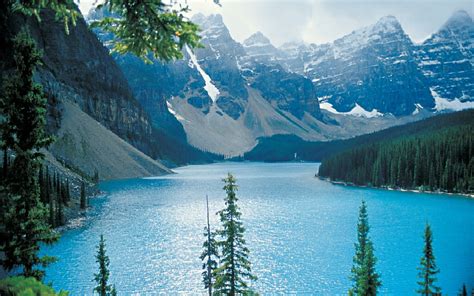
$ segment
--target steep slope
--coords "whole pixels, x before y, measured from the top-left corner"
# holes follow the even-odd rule
[[[431,108],[435,106],[429,90],[426,86],[427,82],[423,74],[418,68],[418,64],[414,55],[414,46],[395,17],[388,16],[381,19],[374,25],[357,30],[329,44],[304,46],[297,47],[295,52],[295,47],[287,45],[282,49],[289,51],[287,55],[289,60],[281,62],[293,71],[305,75],[313,81],[319,98],[324,103],[321,107],[334,112],[362,112],[370,116],[375,116],[379,114],[391,113],[397,116],[408,115],[417,110],[416,103],[425,108]]]
[[[80,109],[79,106],[65,99],[62,105],[64,109],[62,110],[63,118],[61,122],[61,126],[56,136],[57,139],[49,150],[62,164],[76,171],[78,170],[88,175],[92,175],[97,171],[102,179],[107,179],[128,178],[160,175],[171,172],[168,168],[138,150],[109,130],[100,124]]]
[[[54,135],[60,135],[59,139],[60,143],[55,144],[48,155],[58,158],[59,162],[49,157],[50,163],[66,165],[80,175],[85,176],[93,174],[95,169],[105,174],[100,177],[128,177],[144,175],[169,173],[170,171],[157,162],[147,158],[143,153],[151,157],[167,159],[161,152],[156,130],[151,126],[149,117],[133,96],[121,71],[108,52],[89,29],[83,20],[79,19],[76,25],[70,28],[69,34],[65,33],[64,24],[55,20],[54,15],[51,11],[42,11],[40,24],[35,18],[29,18],[19,15],[11,18],[8,26],[13,34],[26,24],[30,33],[36,41],[38,46],[43,52],[42,66],[36,72],[35,79],[41,83],[48,99],[47,126],[48,132]],[[107,151],[115,150],[127,151],[131,156],[125,165],[110,165],[118,159],[107,158]],[[91,117],[81,117],[85,122],[68,118],[79,112],[68,112],[70,103],[77,107]],[[99,142],[104,151],[100,153],[75,152],[74,148],[95,147]],[[66,143],[61,141],[64,132],[77,136]],[[110,145],[101,141],[100,136],[94,137],[94,135],[103,135],[103,139],[110,139]],[[86,129],[92,133],[90,138],[80,129]],[[120,138],[131,145],[124,148],[124,143],[118,142]],[[95,125],[101,131],[96,133],[90,128]],[[66,145],[68,149],[58,149],[58,145]],[[109,130],[111,134],[105,134],[104,130]],[[8,68],[3,68],[2,71],[8,71]]]
[[[203,47],[194,51],[187,48],[184,52],[184,59],[167,64],[157,63],[146,65],[135,58],[128,56],[116,56],[115,59],[122,68],[135,94],[143,106],[151,115],[152,121],[162,124],[166,121],[171,124],[167,126],[177,134],[182,136],[180,126],[184,128],[187,141],[192,145],[201,149],[227,155],[234,155],[242,153],[256,144],[256,137],[282,133],[295,134],[308,139],[323,139],[326,135],[321,135],[315,121],[322,117],[311,81],[297,74],[286,72],[279,64],[269,65],[262,64],[247,54],[244,47],[232,38],[220,15],[205,16],[198,13],[192,20],[200,25]]]
[[[337,153],[360,146],[368,144],[372,144],[393,139],[400,139],[425,133],[430,133],[445,128],[454,127],[467,124],[472,124],[474,119],[474,110],[466,110],[458,112],[438,115],[414,122],[404,124],[400,121],[398,126],[383,129],[383,128],[374,129],[375,132],[343,140],[337,140],[321,142],[309,142],[295,136],[283,135],[277,135],[272,137],[259,139],[258,145],[244,155],[242,159],[254,161],[269,161],[267,162],[300,160],[309,161],[321,161]]]
[[[274,60],[278,57],[279,53],[278,49],[273,46],[268,38],[260,32],[258,32],[253,34],[245,40],[244,40],[242,44],[247,56],[254,59],[254,60],[268,62]]]
[[[419,46],[417,54],[419,57],[419,65],[428,80],[429,86],[435,100],[437,110],[451,109],[458,110],[469,107],[474,108],[474,23],[470,15],[464,11],[457,11],[452,16],[440,29]]]
[[[438,121],[433,123],[433,118],[421,123],[408,126],[400,136],[382,139],[376,142],[368,141],[324,159],[319,169],[319,175],[335,181],[342,181],[360,185],[365,185],[381,187],[390,187],[437,191],[470,193],[474,192],[474,154],[472,148],[474,144],[474,111],[456,113],[438,117]],[[439,125],[439,121],[447,124]],[[458,115],[460,120],[455,120]],[[434,129],[432,125],[438,125]]]
[[[108,51],[88,28],[83,19],[79,19],[76,26],[71,26],[69,34],[64,33],[64,23],[56,21],[53,12],[47,11],[41,14],[41,25],[33,18],[28,19],[30,32],[37,42],[39,47],[43,50],[43,66],[39,73],[39,79],[48,94],[53,97],[66,98],[77,103],[82,110],[119,136],[139,149],[152,156],[157,156],[157,143],[153,141],[151,124],[147,115],[132,95],[127,82],[120,69],[109,55]],[[21,18],[17,20],[21,23],[25,20]]]

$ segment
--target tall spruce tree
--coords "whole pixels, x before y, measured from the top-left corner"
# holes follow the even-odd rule
[[[106,246],[104,237],[101,234],[99,245],[97,246],[98,252],[97,250],[96,261],[99,265],[99,272],[96,274],[94,274],[94,279],[97,285],[93,290],[101,296],[106,296],[111,295],[114,290],[115,292],[115,288],[113,289],[111,285],[108,284],[109,276],[110,276],[109,267],[110,262],[109,258],[106,254]]]
[[[353,259],[353,266],[351,270],[351,276],[350,278],[353,282],[353,286],[349,291],[350,295],[368,296],[377,295],[377,290],[381,285],[380,277],[375,268],[376,262],[376,258],[374,254],[373,245],[369,236],[369,230],[370,228],[368,220],[367,208],[365,201],[362,201],[359,211],[358,226],[357,224],[358,239],[356,244],[355,242],[355,255]]]
[[[215,239],[215,233],[211,232],[209,216],[209,211],[208,196],[206,195],[207,221],[207,225],[204,229],[204,236],[207,238],[203,244],[203,251],[200,258],[203,263],[203,271],[202,273],[204,286],[208,291],[208,295],[212,296],[212,287],[214,282],[213,278],[213,274],[217,268],[218,252],[217,243]]]
[[[416,292],[421,295],[426,296],[437,295],[441,295],[441,291],[440,287],[436,286],[435,283],[437,281],[436,274],[440,273],[436,265],[435,258],[432,245],[432,240],[433,240],[431,228],[429,224],[426,224],[425,228],[424,237],[424,244],[423,255],[420,261],[420,265],[418,268],[419,272],[418,276],[420,280],[418,283],[419,288]]]
[[[87,205],[87,199],[85,187],[85,183],[83,180],[81,183],[80,200],[80,208],[82,209],[86,209]]]
[[[220,239],[217,243],[220,253],[220,259],[218,268],[216,269],[215,276],[214,290],[217,295],[228,295],[232,296],[253,293],[249,287],[249,282],[257,279],[251,272],[251,264],[248,259],[249,253],[244,236],[245,229],[241,220],[241,213],[237,203],[238,199],[236,195],[237,187],[236,180],[230,172],[224,180],[225,184],[223,188],[226,192],[225,203],[226,207],[218,213],[221,223],[221,229],[216,232]]]
[[[467,289],[465,284],[463,284],[463,285],[460,292],[457,294],[460,296],[468,296]],[[473,294],[474,296],[474,293]]]
[[[4,252],[5,257],[2,261],[2,265],[8,270],[20,265],[25,276],[31,276],[41,279],[45,273],[41,270],[35,268],[38,266],[45,266],[54,261],[53,257],[39,255],[40,244],[51,244],[58,239],[58,234],[53,231],[48,223],[48,211],[40,200],[38,177],[43,156],[38,150],[49,145],[52,139],[45,134],[45,126],[46,101],[41,86],[33,81],[33,77],[35,70],[41,59],[41,54],[37,49],[33,40],[24,29],[13,39],[13,60],[15,70],[4,82],[1,100],[5,123],[11,130],[11,148],[16,157],[10,167],[6,184],[6,195],[7,211],[5,215],[5,238],[0,245],[0,251]]]

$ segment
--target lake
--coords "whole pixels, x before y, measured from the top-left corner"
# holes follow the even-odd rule
[[[195,165],[176,169],[176,174],[153,178],[123,180],[103,182],[99,185],[105,195],[91,199],[91,208],[82,227],[66,231],[58,243],[41,251],[58,257],[59,261],[48,268],[46,282],[52,282],[55,288],[68,290],[73,295],[92,294],[94,274],[98,268],[94,258],[100,234],[105,235],[111,271],[110,282],[115,284],[119,295],[173,294],[198,295],[205,293],[201,280],[201,263],[199,259],[204,238],[203,229],[206,223],[206,193],[209,197],[210,210],[213,214],[224,207],[223,179],[229,171],[237,178],[239,203],[246,231],[245,235],[250,251],[254,274],[259,278],[253,285],[260,294],[293,294],[346,295],[351,283],[348,279],[352,263],[359,205],[363,199],[367,202],[370,226],[370,235],[374,243],[377,266],[382,281],[381,294],[413,295],[417,287],[417,271],[423,247],[423,232],[426,221],[431,224],[434,237],[434,251],[440,272],[438,283],[446,294],[455,295],[465,282],[470,290],[474,285],[474,199],[464,197],[433,194],[424,194],[339,186],[315,178],[319,164],[309,163],[219,163],[210,165]],[[218,225],[218,216],[211,214],[211,228]]]

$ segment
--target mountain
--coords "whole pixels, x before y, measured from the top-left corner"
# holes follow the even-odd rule
[[[365,110],[373,116],[389,113],[399,116],[412,114],[416,109],[416,103],[427,109],[434,107],[434,102],[429,90],[426,86],[426,79],[419,68],[415,54],[415,47],[394,16],[382,17],[376,24],[355,31],[329,44],[302,46],[297,48],[299,63],[295,59],[295,52],[293,48],[287,53],[291,62],[284,62],[291,70],[306,76],[312,80],[324,108],[336,112],[345,112]]]
[[[438,115],[414,122],[403,124],[374,132],[362,135],[348,139],[319,142],[309,142],[292,135],[276,135],[271,137],[259,139],[259,143],[251,150],[235,160],[275,162],[284,161],[315,161],[320,162],[333,155],[341,152],[363,146],[391,140],[398,140],[412,136],[416,136],[437,131],[444,128],[456,127],[468,124],[474,124],[474,110],[465,110],[462,111]]]
[[[114,56],[130,84],[134,94],[151,117],[154,125],[164,127],[199,149],[229,156],[239,155],[255,146],[259,137],[267,137],[278,134],[291,134],[311,141],[344,138],[412,120],[417,118],[406,118],[396,119],[391,116],[370,116],[372,113],[355,112],[348,118],[344,115],[321,111],[318,99],[318,91],[310,79],[300,74],[285,68],[281,62],[281,50],[275,48],[262,33],[253,34],[242,44],[234,40],[220,15],[208,15],[197,14],[191,19],[200,26],[203,48],[192,50],[185,48],[183,59],[168,63],[155,62],[149,65],[131,56]],[[97,32],[102,41],[107,41],[107,37]],[[421,118],[427,114],[420,114]]]
[[[123,74],[106,49],[89,29],[83,19],[78,19],[76,25],[71,27],[68,35],[64,30],[64,23],[55,20],[54,12],[44,10],[41,14],[41,24],[34,18],[27,18],[18,15],[10,20],[12,30],[19,30],[25,23],[30,33],[43,53],[42,65],[36,73],[35,79],[41,83],[48,98],[48,114],[47,127],[50,134],[56,135],[56,141],[50,148],[50,152],[61,164],[83,176],[92,176],[96,170],[102,178],[120,178],[169,173],[168,169],[155,159],[160,155],[159,143],[154,138],[155,132],[146,113],[134,97]],[[114,156],[124,156],[123,162]]]
[[[310,78],[313,82],[321,104],[321,108],[338,114],[364,114],[368,116],[377,116],[390,113],[396,116],[406,116],[424,109],[431,112],[445,110],[460,110],[474,106],[472,95],[474,91],[473,82],[473,57],[474,27],[472,19],[466,11],[457,11],[440,30],[421,44],[414,44],[406,34],[397,19],[392,16],[383,17],[375,24],[355,31],[330,43],[321,45],[298,43],[288,43],[279,48],[281,52],[278,59],[281,65],[287,69]]]
[[[474,157],[472,148],[474,144],[474,110],[469,110],[428,119],[424,122],[408,125],[399,136],[389,137],[375,142],[370,140],[333,155],[324,159],[319,168],[319,176],[336,181],[341,181],[358,185],[382,187],[464,193],[474,193]]]
[[[470,107],[474,107],[474,73],[473,69],[474,61],[474,24],[470,15],[464,11],[457,11],[452,16],[440,29],[418,47],[419,66],[427,78],[430,89],[436,103],[436,109],[439,111],[446,109],[450,109],[459,110]]]
[[[279,53],[278,49],[272,45],[269,39],[264,35],[260,32],[256,32],[246,39],[242,44],[247,56],[252,58],[258,61],[264,61],[266,62],[274,60],[278,57]]]
[[[259,139],[280,134],[296,136],[308,141],[328,140],[351,137],[430,116],[443,109],[452,109],[457,100],[464,102],[463,107],[468,106],[472,84],[465,84],[460,86],[465,96],[457,98],[443,98],[441,88],[444,82],[432,78],[424,65],[433,64],[434,56],[425,56],[430,49],[424,50],[424,44],[414,44],[394,16],[383,17],[373,25],[359,29],[331,43],[321,45],[292,42],[276,48],[262,32],[256,32],[241,44],[233,39],[221,16],[197,14],[191,20],[200,26],[203,48],[183,50],[184,59],[168,63],[155,62],[149,65],[130,55],[114,56],[132,89],[133,93],[150,117],[152,125],[169,144],[171,139],[182,145],[188,143],[198,149],[228,156],[240,155],[255,146]],[[464,33],[472,29],[472,23],[466,22],[471,17],[454,17],[455,21],[448,21],[458,27],[459,35],[470,39],[463,48],[469,48],[472,38]],[[452,73],[452,81],[461,81],[468,73],[459,68]],[[454,50],[441,57],[447,64],[451,58],[459,61]],[[111,38],[96,32],[104,43]],[[167,154],[177,145],[167,145]],[[445,37],[455,44],[455,38],[450,35]],[[446,108],[440,108],[440,98],[444,99],[443,103]],[[446,71],[447,67],[441,67],[438,71]],[[463,62],[462,67],[470,66]]]

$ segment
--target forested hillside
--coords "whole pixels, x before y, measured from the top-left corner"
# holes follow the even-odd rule
[[[471,115],[465,123],[455,126],[436,129],[431,128],[411,135],[409,128],[405,137],[377,142],[355,147],[344,152],[336,154],[324,160],[319,168],[319,175],[334,180],[349,182],[358,185],[367,185],[379,187],[392,187],[427,190],[439,190],[448,192],[469,193],[474,192],[474,119],[472,112],[465,112]]]
[[[474,110],[466,110],[459,112],[439,115],[415,122],[382,130],[377,132],[356,137],[344,140],[339,140],[324,142],[309,142],[295,136],[289,135],[277,135],[272,137],[259,139],[259,144],[252,150],[244,154],[243,160],[272,162],[297,160],[310,161],[320,161],[335,154],[361,145],[413,135],[423,134],[432,131],[436,131],[444,128],[463,125],[474,122]]]

